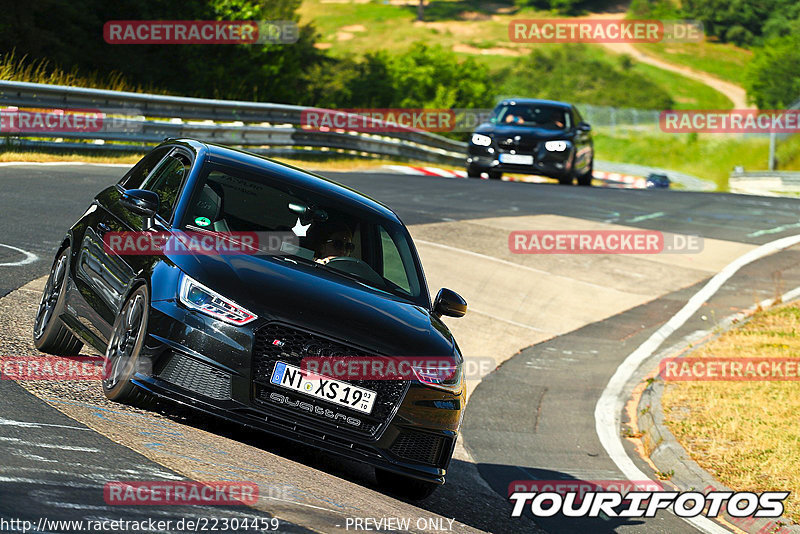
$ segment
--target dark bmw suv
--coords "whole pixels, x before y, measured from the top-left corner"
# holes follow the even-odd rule
[[[153,150],[115,184],[100,192],[79,220],[67,232],[58,251],[36,317],[33,340],[40,351],[74,356],[85,342],[105,356],[104,393],[111,400],[145,407],[161,397],[246,425],[372,464],[380,483],[407,496],[424,497],[444,481],[460,426],[466,397],[460,349],[440,316],[464,316],[467,304],[456,293],[443,288],[432,303],[419,258],[407,229],[391,209],[331,180],[248,153],[186,139],[169,140]],[[349,359],[395,363],[399,370],[406,361],[406,373],[326,374],[303,364],[308,361],[340,363]],[[256,236],[281,237],[272,248],[254,247],[252,239]]]
[[[489,179],[501,179],[502,173],[533,174],[556,178],[562,184],[572,184],[575,179],[579,185],[591,185],[594,152],[590,125],[584,121],[577,109],[571,104],[553,101],[532,99],[508,99],[499,103],[494,110],[489,123],[480,124],[472,135],[468,145],[467,172],[469,177],[476,178],[487,172]]]

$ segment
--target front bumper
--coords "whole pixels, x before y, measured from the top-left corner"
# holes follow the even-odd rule
[[[505,163],[500,161],[500,156],[513,152],[493,147],[481,147],[470,144],[468,151],[466,163],[468,168],[476,172],[495,172],[542,175],[556,178],[571,175],[573,161],[571,149],[563,152],[549,152],[540,147],[529,150],[514,150],[514,154],[532,156],[533,161],[532,165]]]
[[[233,327],[182,307],[173,300],[152,302],[148,336],[134,380],[136,385],[154,394],[234,422],[398,473],[442,485],[454,449],[465,399],[464,389],[458,394],[428,387],[415,381],[403,382],[385,381],[387,389],[398,389],[396,400],[381,413],[377,404],[372,413],[383,417],[372,417],[307,396],[296,397],[287,389],[279,395],[264,395],[264,384],[260,377],[264,363],[257,358],[259,332],[276,324],[258,320],[244,327]]]

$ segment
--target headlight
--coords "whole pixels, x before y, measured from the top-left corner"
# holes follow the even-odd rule
[[[196,310],[227,323],[239,326],[246,324],[256,319],[256,315],[184,274],[181,279],[179,293],[179,301],[188,308]]]
[[[472,135],[471,140],[473,144],[480,146],[489,146],[491,143],[491,137],[481,134],[476,133]]]
[[[567,141],[546,141],[545,144],[545,148],[547,151],[558,152],[564,152],[567,148]]]
[[[437,388],[458,392],[461,388],[462,382],[462,367],[460,362],[447,362],[435,359],[428,363],[424,362],[413,362],[411,366],[417,379],[423,384]]]

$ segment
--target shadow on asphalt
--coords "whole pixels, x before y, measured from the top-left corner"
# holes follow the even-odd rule
[[[157,411],[176,423],[193,427],[263,450],[381,493],[419,508],[419,517],[428,517],[425,511],[442,516],[486,532],[520,533],[531,534],[537,532],[536,523],[527,518],[510,518],[511,504],[505,497],[498,495],[480,481],[474,464],[456,459],[452,460],[448,469],[447,483],[423,501],[414,501],[389,493],[377,485],[373,468],[365,464],[264,432],[242,427],[238,425],[168,401],[160,401]]]
[[[506,497],[509,493],[509,485],[515,481],[526,480],[549,481],[562,481],[568,483],[586,482],[562,472],[537,468],[492,464],[478,464],[478,469],[481,475],[496,493]],[[555,533],[615,533],[622,526],[635,528],[644,524],[644,520],[635,518],[606,517],[602,518],[577,518],[567,517],[561,514],[557,514],[551,517],[536,517],[535,522],[544,530]],[[529,505],[526,505],[524,514],[532,518]],[[623,504],[620,508],[624,508],[628,505]]]

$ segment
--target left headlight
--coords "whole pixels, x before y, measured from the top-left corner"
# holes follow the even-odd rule
[[[567,149],[568,145],[566,141],[559,140],[557,141],[549,141],[545,142],[545,150],[553,152],[562,152]]]
[[[477,133],[474,133],[471,139],[472,143],[479,146],[487,146],[491,145],[491,139],[489,136]]]
[[[179,301],[187,307],[201,312],[214,318],[233,325],[241,326],[255,320],[257,316],[243,307],[228,299],[184,274],[181,278],[179,290]]]

